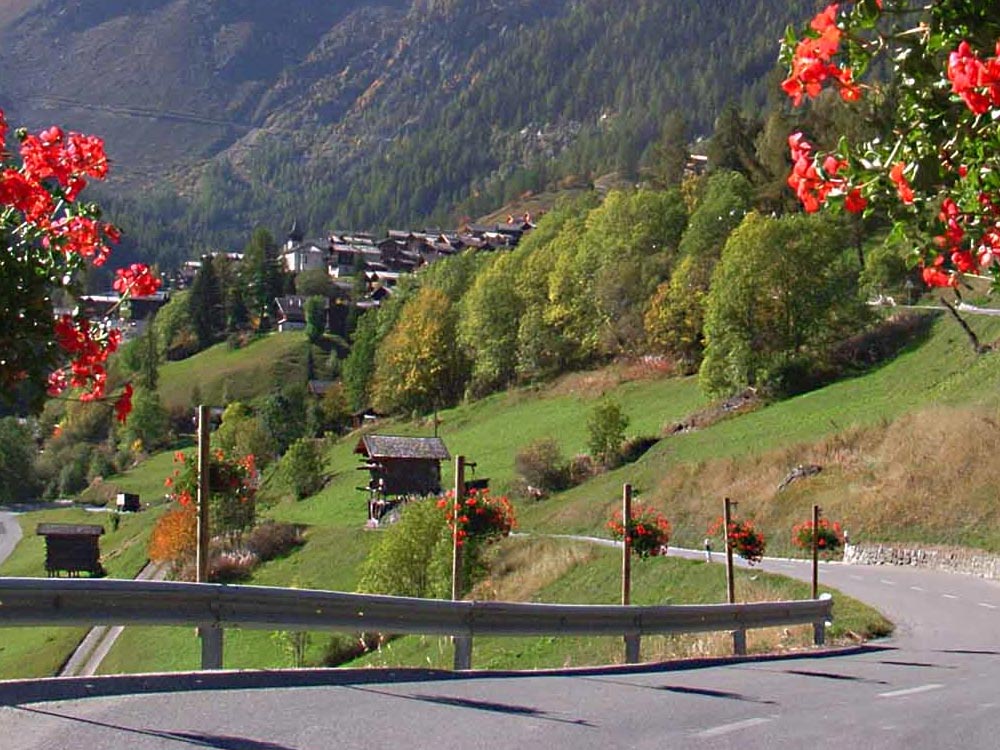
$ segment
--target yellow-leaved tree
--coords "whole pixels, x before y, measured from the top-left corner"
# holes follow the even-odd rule
[[[466,363],[457,343],[457,314],[447,296],[435,288],[424,288],[406,303],[395,326],[380,345],[376,357],[373,398],[375,408],[386,413],[401,412],[428,413],[435,409],[452,403],[460,397],[465,381]]]

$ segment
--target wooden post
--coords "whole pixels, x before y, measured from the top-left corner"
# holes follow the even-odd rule
[[[629,532],[629,523],[631,518],[632,496],[632,486],[626,483],[623,487],[622,514],[624,528],[622,554],[622,575],[621,604],[625,606],[630,604],[631,576],[631,540]]]
[[[461,527],[459,517],[462,513],[462,506],[465,496],[465,457],[460,455],[455,458],[455,478],[453,502],[453,514],[452,587],[452,600],[457,601],[462,598],[464,582],[462,572],[463,562],[462,557],[462,538],[459,534]],[[456,635],[453,638],[454,657],[453,666],[454,670],[466,670],[471,669],[471,660],[472,640],[470,636]]]
[[[208,583],[209,573],[210,512],[209,503],[209,428],[208,407],[200,404],[197,408],[197,466],[198,476],[197,499],[196,556],[196,583]],[[204,625],[197,628],[197,634],[201,641],[201,655],[202,669],[222,669],[222,629],[211,625]]]
[[[460,533],[461,527],[459,517],[462,512],[462,504],[464,500],[464,481],[465,457],[460,455],[455,458],[455,479],[453,503],[453,543],[452,566],[452,600],[460,600],[462,596],[462,546]]]
[[[821,512],[820,506],[814,504],[813,508],[812,521],[813,525],[812,544],[812,599],[818,599],[818,531]]]
[[[627,483],[623,485],[622,508],[622,514],[625,531],[623,535],[622,580],[621,602],[624,607],[630,605],[631,585],[631,556],[632,546],[630,536],[628,532],[632,509],[632,486]],[[634,664],[640,661],[640,634],[624,634],[624,659],[626,664]]]
[[[726,567],[727,599],[730,604],[735,604],[735,592],[734,569],[733,553],[730,541],[729,530],[731,522],[731,507],[735,504],[727,496],[724,500],[724,539],[726,554]]]
[[[197,460],[198,478],[197,501],[198,505],[196,563],[196,583],[207,583],[209,570],[209,543],[210,537],[209,516],[209,430],[208,407],[200,404],[197,408],[197,444],[198,456]]]

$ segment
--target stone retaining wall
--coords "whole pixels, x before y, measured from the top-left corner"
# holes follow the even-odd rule
[[[977,550],[955,547],[926,546],[921,548],[884,544],[865,543],[845,545],[843,563],[848,564],[881,565],[902,565],[926,568],[970,575],[988,579],[1000,579],[1000,556]]]

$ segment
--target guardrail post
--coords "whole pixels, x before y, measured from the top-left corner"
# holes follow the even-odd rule
[[[217,625],[203,625],[198,627],[198,634],[201,640],[201,669],[206,670],[223,669],[223,628]]]
[[[638,634],[627,634],[624,636],[625,650],[625,664],[636,664],[640,662],[640,654],[641,636]]]
[[[813,622],[814,634],[814,645],[819,646],[823,646],[825,643],[825,632],[826,624],[825,620]],[[832,596],[827,592],[826,592],[819,596],[821,601],[827,601],[832,599]]]
[[[734,654],[738,656],[745,656],[747,652],[747,646],[746,629],[738,629],[733,631],[732,632]]]
[[[817,622],[813,624],[814,632],[814,645],[819,646],[823,646],[825,643],[825,622]]]
[[[472,636],[459,636],[457,635],[452,637],[454,649],[454,662],[453,667],[455,671],[468,670],[472,668]]]

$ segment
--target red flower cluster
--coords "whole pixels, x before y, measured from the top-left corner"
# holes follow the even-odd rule
[[[607,524],[615,540],[629,541],[632,553],[644,558],[651,556],[665,555],[671,534],[671,526],[667,519],[657,511],[637,503],[633,505],[627,524],[623,521],[623,513],[619,510],[615,512]]]
[[[1000,40],[996,45],[996,55],[984,61],[974,52],[966,41],[962,41],[957,49],[949,54],[947,69],[947,76],[952,85],[952,92],[960,97],[974,114],[980,115],[984,114],[994,107],[1000,107]]]
[[[844,101],[857,101],[860,97],[860,89],[854,82],[852,69],[846,66],[842,67],[831,62],[834,56],[838,54],[843,32],[836,23],[839,5],[835,3],[828,6],[811,21],[809,35],[798,42],[792,55],[789,77],[782,82],[781,87],[792,100],[794,106],[799,106],[804,96],[813,97],[818,95],[827,80],[833,81]]]
[[[50,374],[48,389],[50,395],[59,395],[68,387],[85,389],[80,400],[93,401],[104,397],[107,374],[104,364],[110,354],[117,350],[121,339],[120,331],[114,329],[108,330],[93,324],[86,318],[64,315],[55,323],[54,334],[57,342],[64,351],[71,355],[72,361],[68,368],[59,369]]]
[[[914,192],[905,175],[906,164],[899,162],[891,167],[889,174],[889,179],[895,184],[898,196],[903,203],[908,205],[913,203],[914,199]]]
[[[463,501],[457,502],[453,501],[453,493],[448,493],[438,501],[438,507],[446,510],[445,517],[450,528],[455,532],[456,518],[459,525],[457,532],[458,544],[462,545],[467,537],[481,538],[491,542],[499,538],[508,536],[517,525],[514,508],[506,496],[493,497],[487,488],[483,490],[471,490]]]
[[[161,280],[153,275],[149,267],[145,264],[133,263],[127,268],[117,270],[115,279],[113,283],[113,289],[123,296],[140,297],[152,295],[161,287]]]
[[[66,135],[60,127],[53,126],[36,135],[27,135],[22,141],[20,150],[26,177],[38,182],[53,179],[65,190],[65,198],[72,202],[86,185],[86,176],[101,180],[107,176],[108,163],[103,140],[98,137],[72,132]]]
[[[55,286],[71,287],[74,275],[86,262],[99,267],[109,255],[109,243],[117,242],[120,235],[117,228],[99,218],[99,213],[94,207],[74,203],[89,179],[104,179],[108,172],[108,160],[101,138],[51,127],[36,134],[20,134],[20,166],[8,162],[11,155],[5,148],[8,126],[4,114],[0,112],[0,197],[0,207],[7,209],[3,216],[8,243],[34,255],[40,272],[44,272]],[[120,332],[78,317],[63,316],[53,325],[53,338],[70,359],[69,364],[51,373],[48,379],[48,394],[57,395],[70,387],[83,389],[82,401],[104,399],[107,377],[105,362],[120,344]],[[119,273],[115,286],[124,296],[154,292],[160,285],[145,266],[137,264]],[[132,388],[127,386],[115,404],[115,415],[123,422],[131,408]]]
[[[745,520],[730,521],[727,534],[728,543],[735,553],[752,565],[762,561],[766,548],[766,541],[762,532],[756,528],[752,521]],[[724,519],[720,517],[707,531],[709,538],[721,533],[724,524]]]
[[[44,246],[60,249],[67,256],[77,255],[90,260],[96,266],[103,265],[110,252],[107,242],[117,242],[121,236],[119,230],[112,225],[86,216],[75,215],[64,217],[51,223],[48,229],[48,234],[42,241]]]
[[[834,553],[844,545],[844,537],[841,525],[837,522],[832,523],[826,519],[821,518],[815,531],[816,545],[821,552]],[[811,550],[813,545],[814,529],[812,521],[808,521],[797,525],[792,530],[792,541],[794,545],[802,549]]]
[[[238,458],[230,458],[221,450],[217,450],[209,455],[209,489],[211,494],[220,495],[243,502],[253,499],[257,488],[257,473],[254,455],[248,455]],[[178,450],[174,455],[174,463],[178,465],[164,482],[164,486],[170,489],[169,496],[184,506],[192,503],[197,494],[198,475],[197,468],[197,454],[193,452],[186,454]]]
[[[837,174],[847,168],[847,162],[829,154],[818,164],[819,158],[813,155],[813,147],[801,132],[794,132],[788,139],[793,169],[787,180],[787,184],[794,190],[806,212],[812,213],[818,211],[831,193],[847,193],[845,208],[853,213],[863,211],[867,204],[866,200],[857,189],[847,190],[846,181]]]

